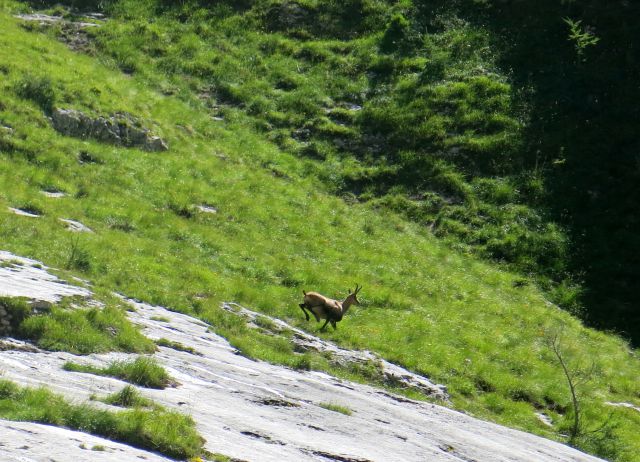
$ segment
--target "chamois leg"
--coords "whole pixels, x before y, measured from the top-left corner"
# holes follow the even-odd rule
[[[331,324],[333,326],[334,330],[337,330],[337,326],[336,321],[333,321],[332,319]]]
[[[329,322],[329,319],[326,320],[326,321],[320,330],[320,331],[324,331],[326,327]]]
[[[305,315],[306,319],[306,321],[309,321],[310,319],[309,315],[306,309],[305,310],[305,305],[306,304],[303,303],[299,304],[299,306],[302,310]]]
[[[317,312],[312,309],[314,308],[310,309],[311,312],[314,316],[316,320],[317,323],[318,321],[319,323],[320,319],[319,315],[316,313]]]

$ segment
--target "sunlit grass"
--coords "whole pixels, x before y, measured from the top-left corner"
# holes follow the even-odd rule
[[[197,433],[194,422],[190,417],[160,408],[152,410],[137,409],[115,412],[99,410],[88,405],[71,404],[62,397],[43,388],[24,388],[3,379],[0,383],[0,417],[9,420],[29,421],[65,427],[101,436],[145,449],[159,452],[171,458],[184,459],[202,454],[204,441]]]
[[[333,403],[323,403],[325,402],[317,404],[321,407],[328,410],[339,413],[349,416],[352,415],[353,411],[348,408],[348,407],[341,405]]]

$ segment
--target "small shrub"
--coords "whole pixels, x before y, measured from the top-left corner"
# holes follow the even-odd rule
[[[173,349],[179,351],[187,352],[196,355],[202,355],[191,347],[186,346],[179,342],[172,341],[165,338],[161,338],[155,341],[156,345]]]
[[[137,229],[136,227],[128,217],[116,216],[109,216],[105,218],[105,224],[111,229],[117,230],[125,232],[131,232]]]
[[[91,163],[94,164],[104,164],[104,161],[91,152],[85,150],[81,150],[78,154],[78,161],[83,164]]]
[[[170,323],[170,319],[166,317],[162,316],[152,316],[150,319],[155,321],[167,323]]]
[[[144,352],[153,352],[155,348],[153,342],[142,335],[137,328],[130,323],[123,312],[119,309],[114,307],[107,307],[103,309],[94,308],[87,310],[78,309],[68,310],[53,306],[49,313],[32,316],[27,319],[23,319],[17,328],[17,332],[20,337],[34,341],[41,348],[52,351],[66,351],[76,354],[86,354],[109,351]]]
[[[421,40],[420,34],[412,28],[410,21],[405,18],[401,13],[397,13],[392,18],[383,36],[380,47],[383,52],[390,53],[395,51],[406,53],[420,44]]]

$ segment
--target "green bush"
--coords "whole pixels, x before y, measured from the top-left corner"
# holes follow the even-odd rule
[[[396,52],[407,53],[414,50],[421,42],[421,35],[413,29],[411,22],[404,17],[401,13],[395,13],[392,17],[382,38],[380,47],[383,52],[389,53]]]

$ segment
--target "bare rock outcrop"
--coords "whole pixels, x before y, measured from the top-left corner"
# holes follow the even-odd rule
[[[54,303],[58,302],[64,297],[75,296],[88,297],[91,292],[81,287],[71,285],[49,273],[46,267],[34,260],[16,256],[8,252],[0,251],[0,297],[20,297],[26,299],[28,305],[33,311],[46,310]],[[15,314],[8,307],[0,303],[0,336],[10,335],[12,331],[12,326]]]
[[[158,136],[152,135],[148,129],[142,127],[139,121],[129,114],[119,113],[106,117],[101,116],[93,118],[78,110],[55,108],[51,117],[53,126],[57,131],[67,136],[85,139],[92,138],[102,142],[128,147],[136,147],[148,151],[168,151],[168,144]]]

